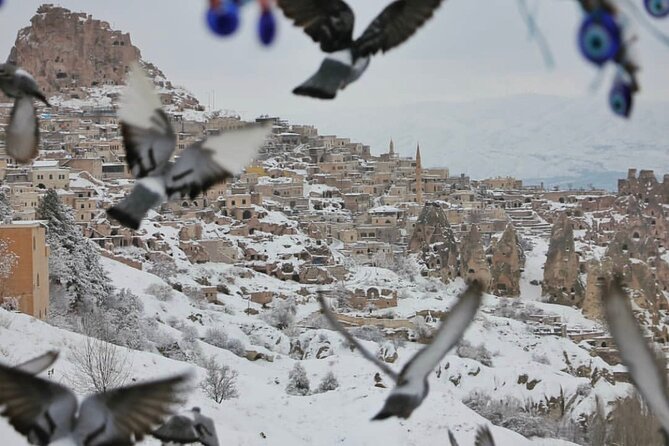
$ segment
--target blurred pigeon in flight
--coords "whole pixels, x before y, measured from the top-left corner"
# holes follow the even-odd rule
[[[167,444],[173,443],[182,444],[194,443],[198,442],[205,446],[218,446],[219,444],[214,423],[212,419],[201,414],[200,408],[194,406],[191,410],[183,414],[175,415],[169,418],[160,428],[153,432],[153,436]]]
[[[474,446],[495,446],[495,443],[488,427],[486,426],[480,426],[477,431],[475,442]],[[459,446],[459,444],[455,438],[451,430],[449,429],[448,433],[451,446]]]
[[[629,299],[622,286],[622,279],[618,276],[609,284],[605,284],[602,293],[602,300],[605,317],[622,359],[630,374],[632,381],[660,423],[664,431],[665,439],[669,439],[669,397],[667,386],[665,361],[656,355],[646,341],[633,313]]]
[[[126,159],[132,173],[138,180],[129,196],[106,212],[126,227],[137,229],[149,209],[171,198],[188,196],[192,199],[212,186],[242,171],[253,159],[271,131],[270,126],[253,126],[236,130],[231,130],[195,143],[183,151],[175,162],[169,162],[176,147],[176,137],[168,118],[161,106],[160,98],[155,92],[152,82],[145,76],[137,64],[131,70],[127,87],[118,113],[126,152]]]
[[[10,63],[0,64],[0,89],[9,97],[15,99],[14,105],[10,117],[10,122],[6,129],[6,145],[7,153],[18,162],[25,163],[36,157],[38,153],[39,137],[39,125],[33,99],[37,99],[50,106],[46,98],[39,88],[34,78],[26,71]]]
[[[293,20],[296,26],[300,26],[314,41],[319,43],[322,51],[332,53],[325,58],[316,74],[293,90],[293,94],[309,96],[322,99],[333,99],[338,91],[359,78],[368,66],[371,56],[380,51],[385,52],[401,44],[414,34],[432,15],[443,0],[397,0],[392,2],[376,17],[359,38],[353,40],[354,14],[350,7],[342,0],[277,0],[278,5],[287,17]]]
[[[172,406],[183,402],[189,376],[183,375],[129,386],[89,396],[79,405],[74,393],[62,385],[36,377],[21,369],[0,365],[0,406],[4,408],[1,413],[18,432],[25,436],[30,443],[35,445],[82,446],[131,445],[140,440],[166,417],[173,413]]]
[[[359,350],[364,357],[375,364],[386,374],[395,380],[396,385],[387,399],[383,408],[372,420],[378,420],[396,416],[402,418],[408,418],[427,396],[429,389],[427,377],[441,360],[457,343],[473,320],[482,301],[482,285],[477,281],[473,281],[461,295],[451,310],[443,319],[440,326],[431,343],[423,348],[414,355],[398,374],[361,345],[341,324],[326,304],[321,295],[319,300],[325,316],[331,325],[345,337],[349,343]]]
[[[42,372],[50,367],[57,359],[60,354],[56,351],[49,351],[49,352],[29,360],[25,362],[18,365],[14,366],[14,368],[22,371],[29,374],[36,375]]]

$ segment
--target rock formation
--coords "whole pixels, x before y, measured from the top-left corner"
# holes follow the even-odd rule
[[[202,108],[194,97],[184,90],[174,87],[157,67],[142,60],[140,50],[133,45],[130,34],[111,29],[109,23],[95,19],[84,13],[77,13],[48,3],[39,7],[29,26],[20,30],[8,59],[30,72],[47,96],[59,95],[64,100],[85,98],[92,95],[90,89],[98,89],[99,94],[114,99],[119,94],[112,87],[124,85],[127,71],[132,63],[139,60],[161,90],[163,104],[174,106],[172,111],[197,110]]]
[[[462,240],[460,249],[461,255],[461,271],[467,281],[477,278],[484,286],[486,290],[491,282],[491,275],[484,248],[481,239],[481,235],[477,225],[472,225],[470,230]]]
[[[504,296],[515,297],[520,295],[520,277],[522,269],[524,265],[525,257],[516,232],[512,224],[508,224],[502,236],[490,249],[492,257],[490,270],[492,278],[490,289],[496,294],[500,296]]]
[[[430,271],[437,272],[443,281],[447,282],[459,275],[459,256],[458,247],[453,232],[441,207],[435,203],[427,203],[423,208],[418,219],[408,247],[410,252],[419,253],[421,260]]]
[[[544,276],[542,286],[543,295],[548,295],[550,302],[559,304],[580,306],[584,296],[584,290],[579,275],[579,257],[575,250],[573,230],[572,226],[566,215],[563,212],[554,224],[552,229],[546,263],[544,267]]]

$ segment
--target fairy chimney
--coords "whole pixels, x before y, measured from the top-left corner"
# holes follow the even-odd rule
[[[516,297],[520,295],[520,276],[525,261],[525,257],[516,232],[512,224],[508,224],[500,239],[492,245],[490,251],[492,255],[490,271],[492,278],[490,289],[496,294],[501,296]]]
[[[459,275],[459,254],[457,244],[452,230],[445,214],[439,205],[435,203],[427,203],[423,208],[419,216],[408,247],[410,252],[419,253],[422,261],[429,271],[438,272],[443,281],[447,282]]]
[[[461,268],[462,274],[468,282],[474,279],[480,280],[486,290],[491,282],[491,275],[484,248],[481,239],[481,235],[477,225],[472,225],[470,230],[463,238],[460,249],[461,255]]]
[[[548,295],[551,303],[580,306],[584,296],[584,289],[579,276],[579,257],[575,250],[573,230],[572,226],[566,215],[563,212],[554,224],[552,229],[546,261],[544,267],[544,276],[542,286],[543,295]]]

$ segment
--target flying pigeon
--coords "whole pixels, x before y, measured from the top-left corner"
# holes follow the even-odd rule
[[[50,367],[57,359],[60,354],[56,351],[49,351],[49,352],[29,360],[13,367],[19,370],[32,375],[36,375],[42,372]]]
[[[482,301],[482,285],[477,281],[473,281],[462,294],[449,313],[444,317],[440,326],[431,343],[423,348],[414,355],[398,374],[361,345],[340,323],[326,304],[323,296],[319,296],[319,301],[325,316],[331,325],[345,337],[347,341],[360,351],[363,356],[376,365],[396,382],[396,386],[391,392],[382,409],[372,420],[379,420],[395,416],[407,419],[427,396],[429,389],[427,377],[440,361],[460,339],[472,321]]]
[[[385,52],[401,44],[414,34],[432,15],[443,0],[397,0],[392,2],[376,17],[359,38],[353,40],[354,14],[350,7],[342,0],[277,0],[278,5],[289,19],[293,20],[295,25],[301,27],[315,42],[319,43],[322,51],[330,54],[323,61],[318,71],[309,79],[293,90],[293,94],[309,96],[322,99],[333,99],[338,91],[359,78],[368,66],[371,56],[380,51]]]
[[[30,443],[37,445],[78,446],[131,445],[140,440],[167,416],[173,413],[172,406],[183,402],[184,393],[187,389],[188,375],[182,375],[125,387],[89,396],[79,405],[76,397],[71,390],[59,384],[37,377],[21,369],[0,365],[0,406],[4,408],[1,413],[18,432],[25,436]]]
[[[107,210],[108,215],[128,227],[137,229],[149,209],[171,198],[189,196],[193,198],[210,187],[240,172],[255,156],[272,128],[268,126],[254,126],[225,132],[195,143],[183,151],[174,162],[169,162],[176,148],[176,137],[168,118],[161,106],[160,98],[155,92],[152,82],[144,76],[140,67],[136,65],[130,71],[128,85],[119,110],[119,116],[128,165],[132,173],[138,180],[130,194],[122,202]]]
[[[665,367],[645,340],[633,314],[629,299],[622,286],[622,279],[618,276],[609,284],[605,284],[602,294],[604,313],[611,333],[616,343],[622,359],[628,370],[633,382],[659,421],[665,433],[665,439],[669,434],[669,395],[667,390],[666,373]]]
[[[152,435],[156,438],[166,443],[188,444],[198,442],[205,446],[219,446],[215,426],[212,419],[201,415],[200,408],[194,407],[189,411],[180,415],[175,415],[169,418],[161,427],[154,431]]]
[[[475,442],[475,446],[495,446],[495,443],[488,427],[486,426],[480,426],[477,431]],[[449,429],[448,433],[451,446],[460,446],[456,439],[451,430]]]
[[[9,124],[6,129],[6,143],[7,153],[18,162],[25,163],[36,157],[38,153],[39,137],[39,125],[33,99],[38,99],[48,106],[51,106],[39,88],[34,78],[26,71],[10,63],[0,64],[0,89],[9,97],[15,99],[14,106],[11,113]]]

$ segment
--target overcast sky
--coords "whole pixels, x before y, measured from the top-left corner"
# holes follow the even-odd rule
[[[279,14],[279,31],[275,45],[268,49],[260,46],[256,34],[257,4],[246,6],[239,32],[232,38],[220,38],[211,34],[204,23],[204,15],[208,2],[204,0],[61,0],[56,3],[76,11],[85,11],[100,19],[109,21],[113,28],[130,32],[134,44],[140,48],[145,59],[158,65],[174,83],[188,87],[206,106],[211,92],[215,91],[217,107],[236,110],[247,118],[263,113],[302,118],[330,126],[326,131],[335,132],[337,116],[345,110],[373,105],[401,105],[427,101],[466,101],[525,93],[536,93],[575,97],[587,95],[589,86],[595,78],[596,70],[580,58],[576,47],[575,36],[581,14],[574,1],[554,0],[529,0],[530,4],[540,2],[538,20],[554,52],[557,65],[551,71],[546,68],[536,45],[528,40],[528,32],[520,17],[516,0],[447,0],[428,23],[404,45],[374,59],[363,77],[340,94],[335,101],[326,102],[293,96],[290,91],[318,68],[322,58],[318,48],[308,37]],[[640,76],[642,89],[637,106],[648,100],[669,99],[669,50],[642,29],[638,48],[642,69]],[[0,12],[0,52],[9,53],[19,29],[27,25],[41,2],[32,0],[5,0]],[[356,13],[356,34],[360,33],[389,0],[349,0]],[[669,20],[653,22],[669,33]],[[641,6],[641,0],[631,0]],[[608,80],[601,88],[608,88]]]

